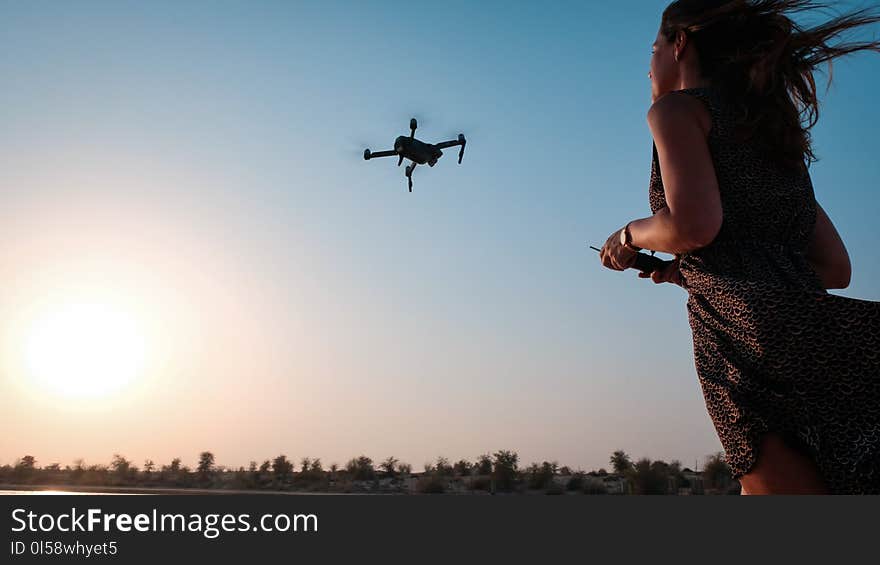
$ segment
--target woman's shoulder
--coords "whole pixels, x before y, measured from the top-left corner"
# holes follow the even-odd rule
[[[711,93],[704,89],[684,89],[666,93],[657,99],[648,110],[647,117],[648,122],[652,129],[665,127],[671,124],[680,123],[684,120],[693,121],[697,123],[704,134],[708,136],[713,124],[711,109]]]

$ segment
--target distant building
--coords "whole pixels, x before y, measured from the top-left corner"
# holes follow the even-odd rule
[[[612,473],[601,478],[609,494],[632,494],[632,486],[629,480],[622,476],[614,473]]]
[[[678,495],[705,494],[704,481],[701,473],[692,470],[688,468],[684,468],[682,471],[682,475],[687,483],[684,487],[680,487],[678,491]]]

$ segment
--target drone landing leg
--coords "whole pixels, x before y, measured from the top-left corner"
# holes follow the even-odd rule
[[[408,186],[409,192],[412,192],[412,174],[417,164],[414,161],[412,164],[406,167],[406,176],[408,180]]]

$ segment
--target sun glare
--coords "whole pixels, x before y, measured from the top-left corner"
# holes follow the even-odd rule
[[[85,397],[103,396],[119,390],[132,381],[142,372],[145,358],[144,336],[135,319],[124,311],[102,303],[79,303],[65,306],[47,313],[36,319],[27,331],[23,351],[27,370],[38,385],[46,391],[66,396]]]

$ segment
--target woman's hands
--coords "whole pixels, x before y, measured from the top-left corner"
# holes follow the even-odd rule
[[[603,265],[608,268],[614,270],[622,271],[634,265],[638,253],[622,245],[620,241],[620,232],[625,228],[621,228],[613,233],[606,241],[600,253],[600,259]]]
[[[620,241],[620,232],[622,228],[610,235],[600,252],[600,260],[605,267],[614,270],[622,271],[634,266],[638,253],[622,245]],[[638,272],[639,278],[651,278],[655,284],[669,282],[685,288],[679,267],[681,257],[677,256],[663,267],[650,273]]]

